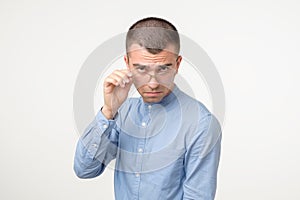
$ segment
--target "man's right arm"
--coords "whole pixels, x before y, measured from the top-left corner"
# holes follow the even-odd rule
[[[105,78],[103,85],[104,106],[98,113],[92,123],[88,127],[80,138],[77,145],[74,162],[74,170],[77,176],[81,178],[92,178],[100,175],[104,171],[105,167],[110,161],[116,157],[118,142],[118,132],[116,129],[116,124],[114,118],[116,118],[117,112],[125,100],[127,99],[128,93],[133,82],[132,79],[132,73],[127,69],[113,71],[109,76]]]
[[[101,175],[104,170],[106,165],[113,159],[116,157],[118,141],[118,132],[116,129],[115,120],[108,120],[100,110],[92,122],[86,129],[83,134],[79,139],[77,144],[75,156],[74,161],[74,170],[76,174],[79,178],[93,178]]]

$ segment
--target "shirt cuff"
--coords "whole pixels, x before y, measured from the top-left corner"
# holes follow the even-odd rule
[[[103,109],[101,108],[98,112],[96,116],[96,120],[102,133],[103,133],[108,129],[112,127],[112,125],[116,124],[115,123],[115,120],[114,120],[118,114],[118,112],[113,119],[108,120],[104,115],[101,110]]]
[[[95,157],[96,153],[100,147],[101,139],[103,137],[107,137],[106,132],[107,134],[113,129],[115,122],[115,120],[108,120],[103,114],[101,110],[99,110],[94,120],[85,131],[85,132],[82,137],[82,142],[83,146],[87,149],[89,156],[89,157],[93,159]]]

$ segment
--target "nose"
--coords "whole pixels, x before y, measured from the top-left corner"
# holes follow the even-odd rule
[[[152,89],[156,89],[159,85],[159,83],[156,79],[154,75],[150,75],[149,73],[150,77],[150,80],[147,85]]]

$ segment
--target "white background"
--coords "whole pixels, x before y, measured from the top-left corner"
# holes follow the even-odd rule
[[[73,90],[77,75],[83,63],[90,53],[103,42],[112,37],[127,30],[131,24],[142,17],[151,16],[163,17],[174,23],[181,33],[196,41],[207,53],[216,65],[224,84],[226,96],[226,118],[223,135],[222,157],[220,162],[217,200],[300,200],[300,158],[299,154],[300,112],[299,78],[300,66],[299,58],[300,32],[300,6],[298,1],[269,1],[265,0],[229,1],[198,1],[194,4],[187,1],[125,1],[121,2],[107,1],[33,1],[1,0],[0,5],[0,87],[1,94],[0,115],[1,124],[0,129],[0,182],[1,186],[0,199],[10,200],[21,199],[37,200],[84,199],[113,199],[113,170],[108,170],[99,178],[88,180],[79,180],[73,172],[73,157],[78,135],[73,117]]]

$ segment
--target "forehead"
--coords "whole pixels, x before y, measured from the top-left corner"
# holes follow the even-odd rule
[[[173,59],[177,57],[177,56],[174,52],[174,51],[172,47],[168,47],[160,52],[156,54],[153,54],[147,51],[148,50],[143,47],[138,46],[140,45],[132,45],[129,52],[128,53],[129,59],[133,62],[139,62],[156,63],[160,62],[159,63],[168,61],[172,61]]]

